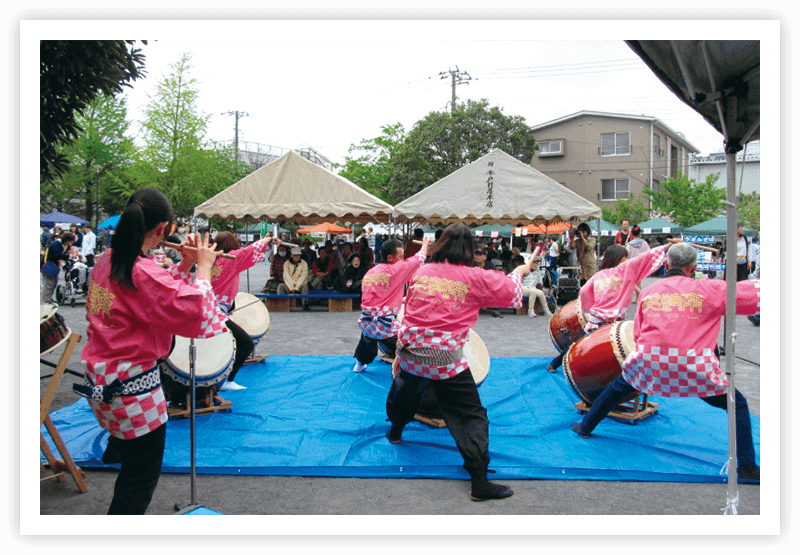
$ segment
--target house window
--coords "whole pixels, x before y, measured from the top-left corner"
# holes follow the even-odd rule
[[[661,148],[661,137],[657,134],[653,133],[653,152],[655,156],[663,157],[663,151]]]
[[[651,189],[654,191],[658,192],[662,190],[660,181],[656,180],[653,180],[652,183]]]
[[[629,155],[631,151],[630,144],[630,132],[617,132],[613,133],[601,134],[601,143],[600,152],[601,156],[606,156]]]
[[[539,142],[539,156],[558,156],[564,154],[564,140],[553,140],[551,141],[543,141]]]
[[[603,179],[601,182],[601,201],[611,201],[623,199],[627,199],[629,196],[629,179]]]

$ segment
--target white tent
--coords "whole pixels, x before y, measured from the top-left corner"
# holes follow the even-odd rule
[[[498,148],[477,160],[457,170],[395,206],[393,214],[396,221],[414,220],[437,224],[460,222],[467,224],[528,224],[532,222],[539,224],[567,221],[573,223],[602,216],[600,208],[528,165],[518,160]]]
[[[238,221],[288,220],[300,223],[389,220],[393,207],[347,180],[291,151],[280,158],[262,167],[195,208],[194,217],[233,219]]]

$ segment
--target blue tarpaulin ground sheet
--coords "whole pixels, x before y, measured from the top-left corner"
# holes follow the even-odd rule
[[[447,429],[435,429],[416,421],[406,426],[401,444],[393,445],[386,439],[385,402],[391,381],[391,365],[376,359],[364,373],[352,373],[353,357],[269,356],[265,361],[241,367],[236,380],[248,389],[222,392],[222,396],[233,403],[232,411],[196,416],[196,473],[207,474],[353,477],[364,478],[468,478],[462,460]],[[500,357],[491,359],[490,370],[479,391],[490,418],[490,452],[494,479],[596,480],[723,483],[728,479],[719,472],[728,459],[727,413],[694,398],[649,398],[660,405],[657,413],[634,424],[605,419],[588,439],[579,438],[569,427],[582,416],[573,406],[579,401],[561,373],[551,374],[545,370],[550,358]],[[107,467],[100,461],[109,435],[99,427],[85,399],[50,414],[77,465],[87,468]],[[163,473],[190,473],[190,419],[169,420]],[[757,455],[759,450],[759,418],[751,416]]]

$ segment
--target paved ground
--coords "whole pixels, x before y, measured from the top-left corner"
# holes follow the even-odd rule
[[[498,502],[473,503],[469,501],[469,480],[425,480],[219,476],[197,475],[197,500],[202,504],[228,515],[720,515],[727,498],[727,484],[638,483],[634,482],[515,480],[508,482],[516,492],[512,498]],[[311,312],[271,313],[271,333],[258,344],[257,355],[352,355],[358,339],[357,313],[328,313],[326,307],[314,306]],[[556,353],[547,335],[547,319],[514,315],[509,309],[501,320],[483,313],[474,329],[484,341],[491,356],[551,356]],[[107,512],[116,471],[86,470],[89,492],[81,494],[72,483],[42,482],[40,489],[40,510],[42,515],[99,515]],[[736,386],[747,396],[752,414],[760,415],[760,331],[743,317],[737,317],[737,345]],[[174,504],[190,504],[190,476],[166,474],[162,477],[147,514],[155,515],[175,514]],[[69,364],[69,368],[82,372],[78,353],[85,343],[85,307],[79,303],[76,308],[63,307],[59,310],[73,331],[84,336]],[[760,515],[760,487],[740,484],[739,515]],[[66,373],[52,406],[54,410],[77,401],[70,388],[79,378]],[[268,267],[260,264],[249,271],[249,291],[258,293],[268,277]],[[248,274],[243,272],[240,290],[248,291]],[[53,370],[41,365],[41,376],[49,375]],[[57,362],[59,351],[45,358]],[[40,388],[43,395],[48,380],[42,379]],[[656,280],[645,280],[645,286]]]

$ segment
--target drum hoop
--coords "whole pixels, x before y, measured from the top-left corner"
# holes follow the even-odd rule
[[[624,353],[624,347],[621,342],[621,338],[620,333],[623,322],[622,321],[613,323],[610,332],[610,341],[614,355],[621,367],[626,357]]]
[[[40,356],[50,353],[61,345],[69,339],[72,334],[71,328],[65,326],[64,328],[65,332],[62,338],[54,345],[50,347],[44,351],[40,352]]]
[[[584,313],[582,310],[580,296],[578,296],[576,300],[576,314],[579,323],[582,329],[586,329],[585,328],[588,322]]]

